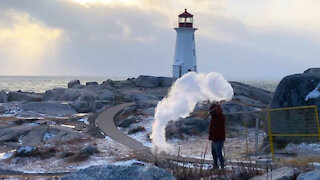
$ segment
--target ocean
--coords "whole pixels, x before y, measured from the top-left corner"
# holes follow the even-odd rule
[[[11,91],[17,91],[19,90],[29,92],[43,93],[47,90],[60,87],[67,87],[68,82],[72,80],[80,80],[81,83],[84,84],[87,82],[94,81],[101,83],[108,79],[117,80],[121,80],[128,79],[125,77],[88,77],[78,76],[80,77],[72,76],[64,76],[66,77],[60,76],[0,76],[0,90]],[[259,88],[274,92],[279,81],[271,80],[236,80]]]

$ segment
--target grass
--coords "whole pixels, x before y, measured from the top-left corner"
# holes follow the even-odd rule
[[[166,160],[160,159],[155,154],[154,156],[155,160],[154,164],[159,167],[164,169],[172,174],[179,180],[187,180],[200,179],[207,180],[224,179],[239,180],[248,179],[255,176],[262,174],[262,170],[255,164],[244,164],[239,163],[239,165],[230,169],[213,169],[212,166],[208,168],[208,164],[205,164],[205,158],[208,151],[208,145],[202,154],[201,158],[200,163],[193,163],[179,162],[179,159],[181,159],[180,152],[180,147],[175,161]]]

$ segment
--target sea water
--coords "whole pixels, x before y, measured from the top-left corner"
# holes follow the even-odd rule
[[[126,77],[89,77],[82,76],[78,77],[74,76],[0,76],[0,90],[11,91],[17,91],[19,90],[27,92],[31,92],[42,93],[49,89],[58,88],[66,88],[69,81],[74,80],[80,80],[81,84],[85,84],[87,82],[95,81],[101,83],[107,79],[118,80],[124,80],[128,78]],[[236,80],[268,91],[274,92],[279,82],[280,81],[274,80]]]

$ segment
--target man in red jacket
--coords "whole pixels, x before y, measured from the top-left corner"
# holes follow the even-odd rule
[[[222,170],[224,167],[224,158],[222,154],[222,150],[225,139],[225,119],[226,119],[222,111],[220,104],[216,103],[215,103],[211,105],[209,112],[211,115],[211,119],[209,127],[209,138],[212,142],[211,146],[212,150],[212,154],[214,161],[214,168],[218,168],[218,159],[219,159]]]

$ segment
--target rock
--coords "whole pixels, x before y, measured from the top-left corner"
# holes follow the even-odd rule
[[[295,74],[287,76],[282,79],[277,87],[270,105],[270,109],[302,106],[316,105],[319,110],[320,104],[320,98],[316,96],[316,97],[308,99],[307,97],[310,92],[318,92],[317,87],[320,81],[320,73],[318,73],[317,69],[310,69],[305,71],[305,73],[299,74]],[[302,113],[302,111],[295,110],[293,111],[286,111],[286,113],[270,113],[271,119],[276,119],[276,121],[272,121],[272,129],[273,133],[290,134],[290,133],[299,134],[311,134],[318,133],[318,129],[314,128],[317,125],[314,123],[310,123],[310,113]],[[306,138],[298,137],[276,137],[273,139],[276,148],[282,148],[289,143],[314,142],[319,140],[316,138],[310,137]],[[291,118],[297,116],[297,113],[300,113],[298,118]],[[294,126],[293,124],[299,124],[298,126]]]
[[[75,85],[71,88],[78,89],[83,89],[85,86],[81,84],[77,84]]]
[[[133,80],[133,81],[137,87],[153,88],[158,87],[159,87],[159,79],[156,77],[150,76],[140,75],[137,79]]]
[[[300,173],[302,174],[298,175],[297,180],[319,180],[320,178],[320,170],[318,169],[304,173]]]
[[[6,112],[6,108],[4,106],[0,106],[0,114],[2,114]]]
[[[67,158],[75,155],[75,153],[71,152],[65,152],[61,153],[60,157],[63,158]]]
[[[135,87],[135,85],[132,81],[128,80],[124,80],[126,81],[114,81],[112,85],[114,87],[118,89],[123,88],[131,88]]]
[[[34,156],[37,154],[36,149],[36,147],[30,146],[20,146],[16,151],[15,156],[21,157],[25,157]]]
[[[156,107],[159,101],[157,100],[149,100],[145,101],[137,101],[135,105],[135,108],[140,109],[145,109],[152,108]]]
[[[184,119],[182,118],[177,121],[172,122],[172,121],[168,123],[168,124],[166,127],[166,138],[169,139],[178,138],[183,139],[186,135],[189,136],[195,136],[199,135],[206,134],[208,133],[209,119],[198,119],[189,117]]]
[[[95,86],[99,84],[96,82],[87,82],[86,85],[87,86],[88,86],[92,85]]]
[[[69,105],[67,104],[62,104],[58,102],[29,102],[27,103],[21,104],[21,106],[20,108],[25,111],[31,111],[39,113],[44,114],[51,116],[68,116],[73,115],[77,113],[77,111]]]
[[[109,79],[105,81],[103,81],[101,85],[112,85],[113,84],[113,80]]]
[[[103,166],[94,166],[75,172],[63,177],[62,180],[75,180],[73,179],[82,180],[92,180],[96,179],[96,180],[100,179],[117,180],[121,179],[122,180],[131,180],[135,179],[148,180],[175,180],[174,176],[169,173],[168,172],[153,165],[146,165],[144,166],[138,165],[122,166],[110,165],[107,165]]]
[[[117,123],[118,126],[124,128],[126,128],[130,126],[131,124],[140,122],[141,120],[141,118],[134,116],[130,115],[132,116],[130,116],[124,120],[121,121]]]
[[[158,77],[159,82],[159,86],[162,87],[171,87],[171,86],[174,82],[176,79],[171,77]]]
[[[80,81],[78,80],[75,80],[68,82],[68,88],[72,88],[76,85],[80,84]]]
[[[81,113],[94,112],[97,110],[96,103],[97,102],[95,102],[98,96],[94,93],[86,90],[83,90],[81,93],[80,97],[75,101],[69,103],[71,106],[77,110],[77,112]]]
[[[112,91],[108,90],[101,90],[97,92],[98,96],[97,99],[102,100],[114,100],[116,96],[115,95]]]
[[[320,73],[314,73],[311,71],[307,71],[306,73],[300,74],[296,74],[287,76],[282,79],[277,87],[271,103],[271,108],[276,108],[291,107],[302,106],[315,105],[320,106],[320,99],[318,98],[313,98],[306,100],[307,95],[311,92],[316,88],[320,81]]]
[[[40,94],[27,93],[21,92],[9,92],[8,95],[8,101],[28,101],[26,102],[33,101],[43,101],[43,96]]]
[[[231,82],[229,82],[233,88],[235,97],[237,95],[239,95],[249,97],[253,99],[257,100],[264,104],[268,104],[270,103],[272,99],[273,93],[262,89],[258,88],[245,84],[238,82],[230,81]]]
[[[94,101],[82,101],[78,100],[76,101],[70,102],[69,105],[71,105],[78,113],[82,113],[95,112],[96,110],[96,102]]]
[[[80,95],[81,95],[83,91],[78,89],[66,89],[62,95],[62,97],[61,95],[58,99],[58,101],[73,101],[80,97]]]
[[[98,150],[96,146],[89,145],[87,146],[80,151],[80,155],[82,155],[89,156],[93,154],[98,153]]]
[[[305,69],[304,73],[320,73],[320,68],[310,68],[306,70]]]
[[[282,168],[275,170],[271,172],[266,173],[260,176],[257,176],[250,179],[251,180],[256,180],[267,179],[267,177],[272,177],[272,180],[295,180],[295,177],[299,174],[299,170],[295,169],[297,168],[287,167],[282,167]]]
[[[147,130],[143,127],[141,126],[139,126],[134,128],[133,128],[128,131],[128,134],[134,134],[138,132],[143,132]]]
[[[73,101],[75,100],[81,95],[82,91],[82,90],[74,88],[70,89],[62,88],[57,88],[55,89],[49,90],[44,93],[44,100],[47,101]]]
[[[44,93],[44,97],[43,95],[45,101],[59,101],[61,100],[63,95],[67,89],[65,88],[54,88],[56,89],[48,90]]]
[[[8,101],[8,97],[5,91],[3,90],[1,90],[0,93],[0,103],[7,103]]]

